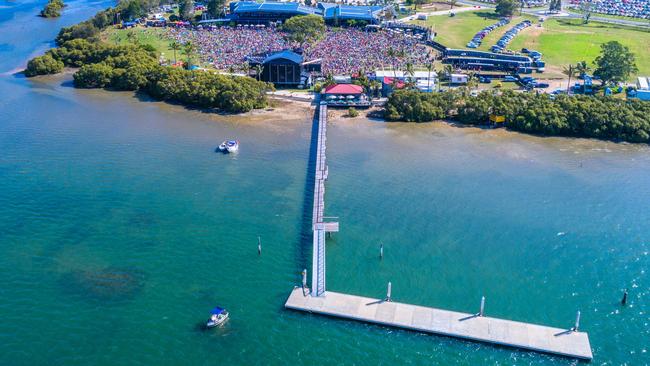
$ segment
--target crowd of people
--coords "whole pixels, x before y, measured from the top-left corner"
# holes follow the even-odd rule
[[[416,66],[426,65],[432,57],[429,50],[416,39],[402,33],[385,31],[369,32],[352,28],[336,30],[329,30],[321,41],[311,45],[304,50],[308,59],[322,58],[322,68],[324,73],[338,74],[350,74],[360,70],[371,70],[394,67],[403,70],[408,62]]]
[[[290,47],[284,38],[282,33],[272,28],[250,27],[223,27],[210,29],[170,28],[166,28],[166,36],[180,43],[192,42],[196,48],[196,52],[201,60],[208,63],[221,70],[243,71],[246,56],[282,50]]]
[[[650,0],[571,0],[571,4],[578,7],[589,6],[593,12],[605,14],[631,17],[647,19],[650,19]]]
[[[348,75],[361,70],[371,70],[394,67],[403,69],[407,63],[417,66],[426,65],[432,57],[429,50],[416,39],[403,33],[386,31],[370,32],[354,28],[328,29],[323,38],[313,43],[304,45],[304,55],[306,60],[322,59],[322,70],[323,74]],[[246,71],[246,57],[248,56],[295,48],[301,46],[286,41],[284,33],[277,28],[269,27],[244,27],[238,26],[200,29],[180,28],[166,28],[165,33],[167,38],[184,44],[189,41],[195,46],[198,57],[218,69],[233,71]]]

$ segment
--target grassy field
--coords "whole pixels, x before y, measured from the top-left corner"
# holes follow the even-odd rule
[[[477,32],[484,27],[498,22],[500,18],[491,10],[486,10],[482,11],[457,13],[456,17],[450,17],[446,15],[435,16],[429,17],[428,21],[412,21],[416,24],[432,27],[437,34],[436,41],[452,48],[465,48],[467,44]],[[496,29],[484,38],[483,42],[478,50],[489,50],[508,29],[524,19],[534,20],[534,17],[526,16],[521,17],[514,17],[510,24]]]
[[[112,44],[127,44],[135,42],[142,44],[148,44],[154,47],[161,54],[166,58],[173,61],[173,51],[169,47],[170,41],[163,38],[164,29],[160,28],[143,28],[138,27],[134,28],[126,29],[109,28],[103,32],[102,36],[103,40]],[[179,51],[177,51],[176,59],[180,59],[183,57]],[[133,41],[128,35],[129,33],[134,34]]]
[[[544,59],[551,68],[561,69],[562,65],[566,65],[584,60],[591,64],[600,52],[600,45],[609,41],[616,40],[629,47],[636,56],[639,75],[650,75],[650,31],[645,31],[602,23],[592,22],[583,26],[581,20],[553,19],[545,22],[543,28],[527,31],[514,38],[511,44],[511,49],[520,49],[524,47],[537,50],[544,54]]]
[[[593,62],[600,52],[600,45],[612,40],[616,40],[629,47],[636,56],[640,75],[650,75],[650,31],[616,25],[593,22],[583,26],[581,19],[552,19],[545,22],[542,27],[538,27],[536,18],[528,16],[512,18],[511,26],[524,19],[531,19],[535,25],[526,29],[513,39],[509,49],[518,50],[524,47],[542,52],[547,65],[547,77],[561,77],[562,66],[581,61]],[[456,48],[463,48],[476,32],[487,25],[495,23],[499,18],[490,10],[472,12],[458,13],[455,17],[439,16],[430,17],[427,21],[414,21],[414,23],[433,27],[438,34],[436,40],[449,47]],[[506,26],[496,29],[483,40],[480,50],[488,50],[510,26]]]

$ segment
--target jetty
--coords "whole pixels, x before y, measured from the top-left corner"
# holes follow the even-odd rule
[[[294,287],[285,304],[285,308],[295,310],[398,328],[521,349],[591,361],[593,357],[588,334],[579,330],[580,313],[578,311],[574,327],[565,329],[484,316],[485,297],[481,299],[480,310],[474,314],[458,312],[391,301],[391,284],[388,283],[386,297],[382,299],[372,298],[334,292],[326,291],[326,244],[327,234],[339,231],[339,223],[324,216],[325,196],[325,182],[328,176],[328,170],[326,157],[327,105],[324,101],[316,108],[317,140],[312,224],[313,234],[312,280],[310,289],[307,288],[307,273],[303,271],[302,287]]]

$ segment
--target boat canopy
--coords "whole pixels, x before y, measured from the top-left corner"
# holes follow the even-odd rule
[[[236,144],[238,142],[235,140],[229,140],[227,143],[227,145],[232,146]]]
[[[218,307],[214,307],[216,308],[212,309],[211,314],[216,315],[218,315],[224,312],[225,310],[225,309]]]

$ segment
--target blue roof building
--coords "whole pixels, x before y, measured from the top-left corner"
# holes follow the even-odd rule
[[[232,20],[241,23],[250,23],[254,24],[265,23],[280,21],[282,22],[294,16],[305,15],[321,15],[321,12],[316,8],[303,5],[298,3],[290,2],[264,2],[260,3],[249,1],[230,2],[230,15]]]
[[[350,20],[363,21],[372,24],[378,23],[381,18],[381,13],[388,7],[380,6],[355,6],[330,3],[319,3],[317,7],[313,7],[294,2],[283,2],[265,1],[260,3],[252,1],[241,1],[230,3],[230,12],[229,19],[238,23],[253,24],[261,24],[273,22],[282,22],[294,16],[305,15],[315,15],[322,16],[328,24],[343,22]]]
[[[357,6],[329,3],[319,3],[318,7],[322,12],[323,16],[328,23],[334,23],[340,21],[354,20],[357,21],[364,21],[371,24],[377,23],[381,18],[381,13],[387,8],[383,6]]]

